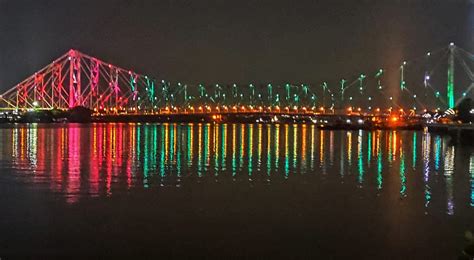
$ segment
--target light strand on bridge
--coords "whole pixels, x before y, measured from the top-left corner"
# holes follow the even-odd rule
[[[433,72],[442,62],[444,56],[431,68],[433,55],[442,51],[435,51],[430,53],[431,58],[415,59],[403,63],[400,67],[400,97],[394,99],[385,92],[390,88],[383,87],[382,78],[387,69],[380,69],[369,76],[363,73],[349,82],[344,79],[338,84],[331,85],[327,82],[311,84],[306,83],[258,84],[206,84],[173,83],[163,80],[161,85],[155,87],[155,81],[148,77],[129,71],[76,51],[72,50],[53,63],[45,67],[37,74],[17,85],[14,90],[7,91],[1,98],[9,107],[17,109],[41,108],[46,109],[58,108],[67,109],[76,106],[86,106],[99,112],[109,113],[140,112],[150,113],[159,112],[163,109],[189,109],[195,106],[232,107],[278,107],[302,109],[307,107],[316,111],[328,109],[333,110],[343,108],[347,105],[371,110],[375,103],[401,106],[403,102],[413,103],[413,108],[416,109],[416,103],[422,107],[426,106],[413,90],[421,85],[433,90],[436,100],[443,101],[440,89],[435,90],[433,83]],[[424,63],[422,76],[413,75],[420,62]],[[452,92],[454,92],[454,75],[448,73],[448,82],[452,82]],[[458,51],[453,52],[453,61],[458,59]],[[359,88],[349,88],[356,85]],[[65,90],[63,86],[70,86]]]

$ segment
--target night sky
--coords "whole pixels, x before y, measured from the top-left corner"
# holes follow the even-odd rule
[[[335,86],[341,77],[352,78],[363,72],[374,71],[380,67],[388,69],[385,84],[394,89],[398,87],[398,67],[403,60],[422,55],[431,50],[446,46],[451,42],[469,51],[473,51],[474,4],[463,0],[377,0],[270,1],[128,1],[122,0],[80,1],[37,1],[0,0],[0,90],[6,90],[72,48],[76,49],[111,63],[162,79],[192,83],[218,83],[279,82],[314,83],[326,81]]]

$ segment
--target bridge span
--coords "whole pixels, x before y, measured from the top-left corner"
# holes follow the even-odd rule
[[[386,69],[381,68],[369,73],[364,73],[348,78],[342,78],[338,84],[329,83],[325,81],[318,83],[285,83],[213,84],[173,82],[147,75],[140,74],[75,50],[70,50],[12,88],[0,95],[0,110],[3,120],[11,121],[24,120],[29,117],[35,120],[33,114],[53,114],[53,119],[68,113],[77,108],[88,109],[96,121],[178,121],[182,120],[199,121],[298,122],[308,122],[338,125],[363,123],[377,125],[389,124],[394,125],[422,121],[421,115],[427,113],[437,113],[455,108],[460,100],[470,97],[474,88],[474,74],[471,69],[474,56],[451,43],[446,47],[426,53],[423,57],[401,62],[400,67],[395,69],[400,72],[400,86],[388,86],[384,79]],[[461,93],[455,91],[454,67],[459,65],[468,77],[468,87]],[[396,96],[389,95],[395,89],[400,93]],[[445,64],[444,71],[439,71],[441,64]]]

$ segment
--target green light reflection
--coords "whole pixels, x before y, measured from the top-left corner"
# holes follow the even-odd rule
[[[469,174],[470,172],[470,206],[473,207],[474,207],[474,155],[473,153],[470,157]]]
[[[412,147],[412,168],[414,169],[416,168],[417,152],[417,133],[415,132],[413,132]]]
[[[251,180],[251,177],[253,173],[253,124],[249,124],[251,125],[248,125],[249,130],[248,139],[248,170],[249,180]]]
[[[227,148],[227,124],[223,124],[221,128],[222,128],[221,133],[221,167],[222,171],[224,171],[226,170],[226,166]]]
[[[272,161],[271,152],[271,126],[269,123],[267,126],[267,176],[271,176],[271,159]]]
[[[150,143],[148,139],[149,137],[149,127],[147,126],[145,126],[144,131],[144,136],[145,140],[144,145],[144,149],[143,168],[143,186],[146,188],[148,188],[148,183],[149,163],[149,145]]]
[[[377,189],[380,190],[383,188],[383,173],[382,175],[383,167],[382,159],[383,157],[383,152],[381,148],[380,147],[380,131],[377,135],[377,142],[376,146],[377,156]]]
[[[232,176],[235,177],[236,175],[237,168],[236,155],[236,149],[237,151],[236,144],[236,134],[237,130],[236,128],[236,124],[233,124],[232,127]]]
[[[435,144],[434,142],[435,149],[434,153],[435,161],[435,169],[437,172],[440,168],[440,158],[441,142],[441,138],[440,136],[436,136],[435,139]]]
[[[364,168],[363,149],[363,138],[362,134],[363,134],[362,130],[359,130],[358,135],[358,140],[357,138],[358,144],[357,154],[358,158],[358,183],[361,184],[363,183],[364,179]]]
[[[407,188],[406,184],[407,180],[406,175],[405,156],[403,151],[401,148],[400,155],[400,181],[401,183],[400,194],[402,197],[406,197],[407,193]]]

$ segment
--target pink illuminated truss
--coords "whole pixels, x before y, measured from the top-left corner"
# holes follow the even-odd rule
[[[105,110],[109,112],[132,111],[143,111],[150,110],[156,107],[155,101],[154,92],[147,91],[151,81],[149,77],[118,67],[82,53],[76,50],[70,50],[65,54],[23,81],[0,96],[0,106],[15,110],[38,109],[68,109],[78,106],[82,106],[96,110]]]

